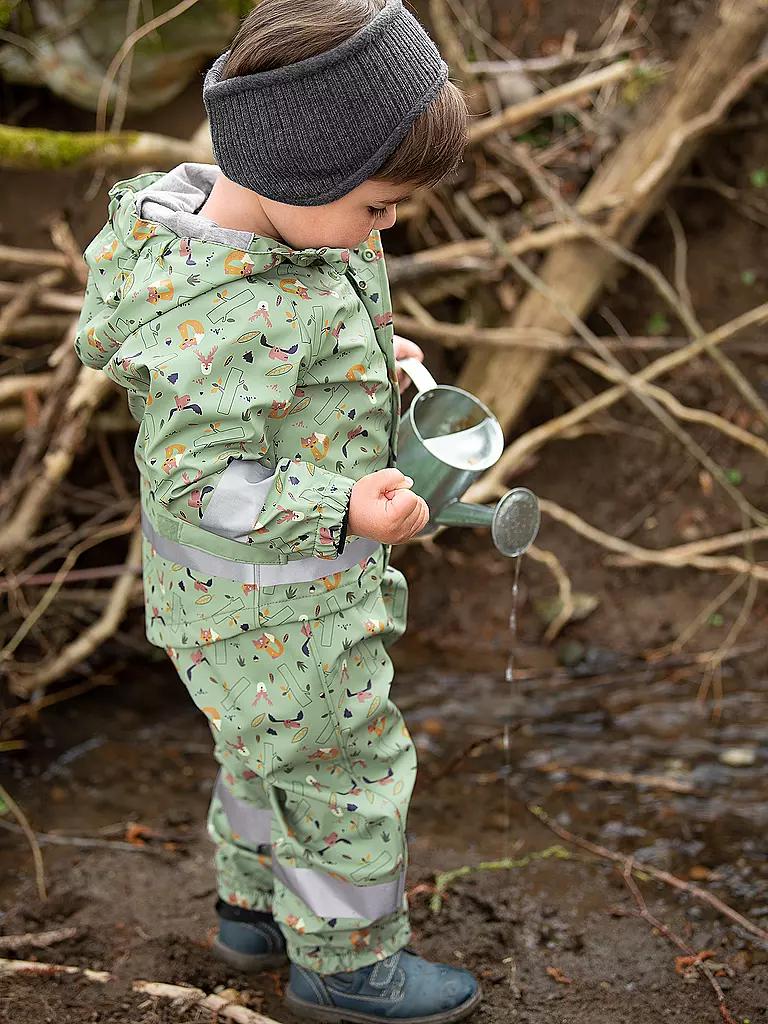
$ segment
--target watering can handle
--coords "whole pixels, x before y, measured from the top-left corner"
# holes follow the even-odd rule
[[[411,379],[419,392],[429,391],[437,387],[437,383],[429,371],[422,362],[413,358],[406,358],[399,361],[397,364],[398,369],[402,369]]]

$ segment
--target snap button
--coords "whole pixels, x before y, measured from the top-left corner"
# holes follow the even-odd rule
[[[374,261],[376,257],[375,252],[369,248],[366,248],[362,253],[364,261],[370,262]]]

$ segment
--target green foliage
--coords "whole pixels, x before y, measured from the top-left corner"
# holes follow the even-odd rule
[[[635,106],[657,85],[662,81],[666,73],[663,69],[641,65],[636,68],[633,75],[624,85],[621,91],[621,100],[630,108]]]
[[[573,859],[573,855],[559,844],[540,851],[536,851],[519,859],[505,858],[498,861],[482,862],[475,866],[465,866],[451,871],[439,873],[435,876],[435,891],[430,899],[430,910],[434,913],[440,912],[447,889],[457,879],[466,875],[480,871],[495,870],[515,870],[526,866],[534,862],[551,858],[566,859]]]
[[[724,618],[722,614],[718,613],[713,613],[708,620],[708,625],[715,627],[720,627],[724,625]]]
[[[650,336],[660,336],[668,334],[670,330],[670,325],[667,316],[662,312],[657,312],[652,315],[648,322],[647,331]]]
[[[738,486],[742,483],[743,475],[741,471],[737,469],[725,469],[724,474],[728,481],[735,486]]]
[[[750,172],[750,181],[754,188],[765,188],[768,184],[768,168],[757,168]]]
[[[752,287],[756,283],[757,275],[755,271],[751,269],[746,269],[741,272],[740,277],[743,284],[748,287]]]
[[[0,0],[0,30],[6,29],[10,23],[11,17],[15,10],[19,5],[22,0]]]

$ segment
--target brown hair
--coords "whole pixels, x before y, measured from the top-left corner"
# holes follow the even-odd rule
[[[221,80],[274,69],[292,64],[332,49],[366,26],[385,5],[387,0],[305,0],[290,6],[283,0],[261,0],[245,19],[231,46],[230,55],[222,72]],[[466,146],[468,113],[463,93],[448,80],[424,113],[415,120],[408,134],[374,176],[378,180],[417,187],[434,185],[457,168]]]

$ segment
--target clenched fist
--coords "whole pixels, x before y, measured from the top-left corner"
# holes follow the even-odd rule
[[[388,544],[403,543],[421,532],[428,523],[429,511],[426,502],[411,490],[413,481],[396,469],[390,468],[371,474],[355,483],[351,494],[348,533]]]

